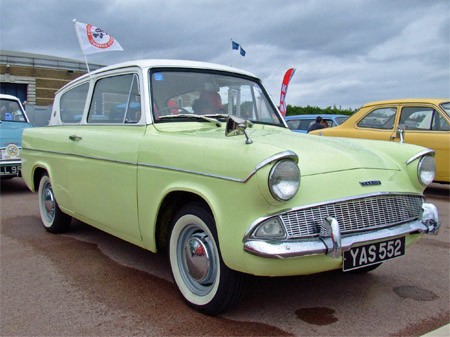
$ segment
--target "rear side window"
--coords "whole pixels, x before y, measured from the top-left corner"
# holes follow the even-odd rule
[[[127,74],[100,79],[95,86],[92,100],[89,111],[87,122],[92,123],[119,124],[129,123],[133,124],[138,123],[141,117],[141,111],[138,78],[136,74]]]
[[[86,83],[69,90],[60,97],[60,114],[62,122],[67,123],[76,123],[80,122],[82,117],[88,91],[89,87],[89,83]]]
[[[396,112],[396,108],[380,108],[372,111],[363,118],[358,124],[358,126],[364,128],[387,129],[393,129],[395,118]]]
[[[448,123],[446,121],[437,111],[430,107],[408,107],[402,109],[400,124],[404,124],[406,129],[413,130],[425,130],[444,131],[448,131],[449,129]]]

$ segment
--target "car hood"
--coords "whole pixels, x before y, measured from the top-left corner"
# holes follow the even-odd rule
[[[399,170],[398,164],[379,149],[379,145],[375,146],[370,142],[352,139],[342,138],[327,138],[290,132],[281,132],[278,130],[260,130],[257,132],[248,133],[255,143],[265,146],[276,146],[283,150],[290,150],[296,153],[299,158],[299,164],[303,176],[308,175],[365,168],[372,169],[395,170]]]
[[[20,146],[21,142],[22,134],[24,129],[31,127],[31,125],[27,123],[2,121],[0,124],[0,146],[5,147],[9,144],[14,144]]]
[[[399,164],[404,158],[404,162],[420,150],[418,147],[412,148],[408,145],[379,141],[344,138],[321,137],[296,133],[285,128],[255,125],[252,129],[247,129],[249,137],[253,140],[253,144],[245,144],[245,136],[225,137],[223,128],[209,129],[205,128],[187,128],[180,132],[178,127],[176,131],[168,124],[157,126],[158,131],[162,131],[170,139],[174,138],[172,132],[178,132],[176,151],[167,157],[167,161],[174,161],[187,168],[192,161],[191,153],[203,153],[205,158],[209,157],[208,166],[219,174],[226,172],[230,173],[230,169],[239,167],[242,174],[246,171],[255,169],[257,165],[272,156],[284,151],[294,151],[298,156],[302,176],[365,168],[370,169],[393,170],[400,170]],[[223,155],[227,157],[227,169],[224,169]],[[385,151],[389,147],[391,151]],[[167,146],[171,148],[175,146]]]

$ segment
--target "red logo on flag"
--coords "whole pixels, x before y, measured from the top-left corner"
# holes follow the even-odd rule
[[[86,29],[88,39],[90,44],[97,48],[105,49],[111,47],[114,43],[114,38],[105,32],[101,29],[97,27],[92,26],[91,24],[87,24]]]

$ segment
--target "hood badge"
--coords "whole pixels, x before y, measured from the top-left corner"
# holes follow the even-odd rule
[[[377,180],[373,180],[369,181],[361,181],[359,182],[361,186],[365,187],[366,186],[372,186],[381,185],[381,181]]]

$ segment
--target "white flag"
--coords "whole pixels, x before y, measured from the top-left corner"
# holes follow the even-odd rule
[[[85,54],[91,54],[101,52],[119,50],[124,50],[121,46],[118,41],[101,29],[90,24],[81,23],[74,20],[75,24],[75,27],[80,46],[84,53]]]

